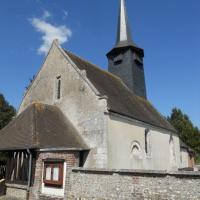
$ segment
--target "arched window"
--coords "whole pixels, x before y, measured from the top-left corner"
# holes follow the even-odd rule
[[[140,144],[136,141],[134,141],[131,146],[131,156],[138,157],[142,156],[141,155],[141,151]]]
[[[169,147],[170,161],[170,162],[173,167],[176,163],[175,149],[174,140],[173,136],[171,134],[169,142]]]
[[[151,148],[150,144],[151,146],[150,141],[150,130],[149,129],[145,129],[145,151],[146,155],[150,155],[150,148],[151,150],[150,146]]]

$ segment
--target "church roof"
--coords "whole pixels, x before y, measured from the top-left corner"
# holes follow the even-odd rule
[[[0,150],[5,150],[28,149],[26,148],[33,149],[60,148],[79,150],[84,150],[88,149],[88,148],[76,129],[68,119],[64,115],[60,110],[60,109],[54,106],[35,103],[30,106],[24,111],[10,122],[5,128],[0,131]]]
[[[68,51],[65,51],[66,53],[74,63],[80,70],[86,70],[87,77],[100,93],[100,94],[108,97],[108,110],[132,118],[139,121],[144,122],[153,126],[163,128],[171,131],[176,132],[176,131],[172,125],[153,107],[149,101],[143,98],[136,95],[131,91],[126,86],[121,79],[114,75],[108,72],[103,70],[96,66],[75,55]]]

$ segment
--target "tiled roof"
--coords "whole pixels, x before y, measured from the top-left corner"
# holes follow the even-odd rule
[[[64,115],[60,110],[60,109],[54,106],[35,103],[31,105],[24,111],[9,123],[5,128],[0,131],[0,150],[7,150],[24,149],[28,148],[33,149],[58,148],[74,149],[78,149],[83,150],[88,148],[76,129],[68,119]]]

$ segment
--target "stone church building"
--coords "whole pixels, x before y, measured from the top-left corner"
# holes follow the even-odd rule
[[[6,175],[7,189],[7,194],[32,199],[42,199],[41,195],[53,195],[64,197],[68,169],[74,167],[93,168],[116,169],[168,170],[177,170],[182,167],[193,167],[194,163],[187,160],[189,155],[186,147],[184,150],[184,159],[181,160],[181,150],[179,138],[174,128],[152,105],[147,98],[143,60],[145,51],[137,45],[132,39],[124,0],[121,0],[118,25],[117,41],[113,49],[107,53],[108,63],[108,72],[59,46],[58,41],[55,39],[41,68],[25,94],[16,117],[0,133],[0,150],[8,152],[9,156]]]

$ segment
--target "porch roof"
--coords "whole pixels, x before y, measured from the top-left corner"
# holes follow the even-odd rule
[[[78,131],[73,125],[65,116],[58,107],[44,104],[34,103],[28,107],[28,108],[15,118],[4,128],[0,132],[0,150],[13,150],[34,149],[57,148],[84,150],[88,149],[88,147],[78,132]]]

